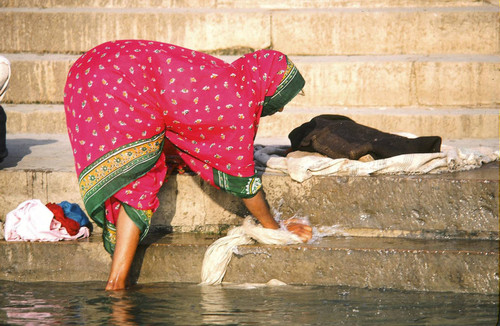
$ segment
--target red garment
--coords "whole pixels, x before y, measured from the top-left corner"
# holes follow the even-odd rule
[[[265,98],[275,93],[287,70],[287,60],[284,54],[271,50],[261,50],[246,55],[230,64],[209,55],[166,43],[138,40],[121,40],[102,44],[89,51],[76,61],[69,72],[65,92],[65,111],[78,175],[106,156],[129,147],[132,143],[149,139],[156,135],[161,140],[165,137],[177,147],[177,152],[191,169],[213,184],[213,168],[234,176],[250,177],[254,175],[253,144]],[[142,208],[156,208],[154,204],[149,206],[145,200]],[[106,174],[114,167],[107,166]]]
[[[46,206],[54,215],[55,219],[61,223],[62,227],[66,228],[67,231],[69,235],[73,236],[79,233],[80,227],[79,223],[65,216],[64,211],[60,206],[54,203],[47,203]]]
[[[64,92],[64,105],[69,137],[72,147],[80,190],[86,210],[100,227],[115,223],[121,202],[139,211],[155,211],[159,205],[158,194],[167,174],[180,162],[180,169],[185,165],[215,187],[214,170],[234,177],[251,178],[255,175],[254,152],[253,145],[261,115],[270,115],[280,109],[304,87],[292,83],[300,75],[291,61],[282,53],[272,50],[261,50],[245,55],[229,64],[213,56],[171,44],[142,40],[119,40],[98,45],[77,59],[69,71]],[[141,229],[141,233],[149,228],[149,213],[137,212],[135,222]],[[115,227],[110,225],[109,238],[114,238]]]

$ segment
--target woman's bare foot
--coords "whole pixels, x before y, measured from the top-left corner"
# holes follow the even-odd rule
[[[128,277],[135,253],[139,242],[140,234],[140,230],[129,217],[122,206],[119,213],[116,225],[117,231],[117,240],[113,257],[110,273],[105,290],[115,291],[116,290],[122,290],[126,288]]]
[[[108,279],[105,289],[107,291],[112,291],[123,290],[127,288],[127,280],[115,279]]]

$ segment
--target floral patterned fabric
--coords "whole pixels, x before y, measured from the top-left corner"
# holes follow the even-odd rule
[[[288,101],[301,90],[303,81],[293,65],[282,52],[263,50],[248,54],[229,64],[210,55],[166,43],[138,40],[121,40],[102,44],[87,52],[77,60],[69,71],[64,93],[64,102],[69,136],[72,146],[81,193],[88,213],[98,225],[112,231],[106,233],[111,240],[119,206],[125,204],[128,215],[141,215],[136,219],[132,218],[145,234],[149,226],[148,220],[159,205],[157,194],[164,181],[167,170],[165,155],[162,150],[166,142],[173,144],[177,153],[189,168],[213,185],[223,187],[226,181],[241,177],[248,186],[236,187],[246,190],[261,184],[254,177],[253,144],[264,102],[273,102],[272,98],[282,81],[292,78],[299,81]],[[133,209],[144,212],[133,213]]]

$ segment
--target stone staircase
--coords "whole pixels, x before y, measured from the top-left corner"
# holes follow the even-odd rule
[[[13,76],[3,104],[8,116],[8,146],[10,155],[0,166],[0,221],[23,200],[37,198],[45,202],[71,201],[81,204],[62,108],[62,91],[69,66],[80,54],[98,44],[113,39],[138,38],[168,42],[211,53],[229,61],[253,49],[272,48],[290,55],[306,79],[305,97],[297,97],[284,112],[262,120],[258,135],[258,143],[287,143],[286,137],[293,128],[319,114],[327,113],[347,115],[360,123],[388,132],[408,132],[420,135],[439,135],[447,142],[468,145],[488,144],[498,146],[500,97],[500,11],[497,1],[458,0],[346,0],[318,1],[294,0],[197,0],[193,1],[159,0],[88,0],[83,7],[73,0],[5,0],[0,3],[0,54],[11,60]],[[308,216],[316,227],[337,225],[353,237],[327,238],[302,246],[246,246],[239,251],[247,254],[232,260],[225,280],[237,282],[265,282],[275,277],[288,283],[348,285],[361,287],[498,294],[498,162],[470,172],[417,176],[317,177],[300,184],[283,175],[264,173],[263,180],[269,202],[286,218],[296,214]],[[169,180],[160,194],[161,205],[153,220],[156,230],[173,229],[174,233],[161,238],[155,233],[140,249],[134,271],[139,282],[198,282],[203,253],[218,233],[240,222],[246,212],[241,202],[189,175],[176,175]],[[0,267],[0,279],[19,280],[61,280],[56,271],[64,271],[68,280],[106,280],[110,259],[104,251],[97,229],[89,241],[58,243],[0,243],[1,256],[6,257]],[[66,260],[69,251],[74,255],[71,264]]]

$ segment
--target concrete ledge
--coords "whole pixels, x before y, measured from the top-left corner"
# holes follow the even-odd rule
[[[498,121],[500,109],[460,108],[419,108],[411,107],[393,108],[389,107],[367,108],[345,107],[333,107],[313,108],[306,106],[302,107],[287,107],[282,113],[261,119],[258,137],[286,137],[295,128],[321,114],[334,114],[347,116],[359,123],[380,130],[391,133],[402,132],[408,132],[419,136],[432,135],[438,135],[445,139],[453,139],[476,138],[482,139],[491,138],[497,138],[499,130]]]
[[[422,291],[442,291],[497,294],[498,288],[498,242],[420,241],[419,240],[359,239],[355,238],[347,239],[325,238],[316,246],[262,247],[242,247],[238,252],[244,257],[231,260],[225,281],[241,283],[250,278],[262,283],[266,279],[276,278],[288,283],[343,285],[371,288],[387,288]]]
[[[481,6],[488,3],[495,4],[495,0],[478,1],[476,0],[344,0],[322,1],[298,0],[280,0],[276,1],[260,0],[166,0],[87,0],[82,3],[71,0],[4,0],[0,7],[34,7],[38,8],[71,7],[124,8],[142,8],[146,7],[173,8],[257,8],[278,9],[301,8],[315,8],[360,7],[366,8],[373,7],[440,7]]]
[[[265,48],[271,46],[288,54],[303,55],[337,55],[410,54],[500,54],[499,33],[498,8],[490,5],[477,7],[427,8],[332,8],[282,10],[225,8],[221,9],[117,8],[50,8],[42,10],[35,8],[5,8],[0,11],[0,30],[5,37],[0,45],[0,51],[14,52],[61,53],[81,53],[102,42],[114,39],[137,38],[164,41],[200,50],[212,51],[234,47]],[[234,34],[235,30],[244,32]]]
[[[68,72],[71,66],[78,56],[70,55],[44,55],[22,54],[3,54],[11,63],[12,74],[8,89],[3,100],[5,102],[32,103],[63,103],[63,92]]]
[[[496,88],[500,79],[500,55],[452,55],[446,56],[393,55],[387,56],[291,56],[306,80],[305,92],[306,96],[298,96],[292,101],[293,105],[311,108],[343,106],[348,107],[414,107],[418,108],[437,107],[500,108],[500,94]],[[63,103],[63,90],[68,70],[71,64],[79,56],[60,55],[2,54],[12,62],[13,73],[9,89],[3,101],[14,103]],[[232,56],[220,56],[224,61],[231,62],[238,57]]]
[[[296,55],[329,55],[392,54],[498,54],[500,50],[498,39],[500,31],[498,17],[499,11],[498,7],[488,6],[487,7],[451,8],[409,8],[353,9],[348,8],[293,11],[275,11],[272,16],[272,38],[274,47],[286,53],[292,53]]]
[[[6,37],[0,45],[0,51],[7,52],[66,53],[82,53],[101,43],[116,39],[149,39],[181,45],[190,48],[208,51],[244,46],[257,49],[271,46],[270,16],[268,12],[249,10],[195,10],[191,11],[180,9],[175,11],[158,8],[142,9],[71,9],[67,8],[38,10],[25,8],[15,9],[0,9],[0,29]],[[234,33],[235,30],[242,31],[250,31],[247,33]]]
[[[299,107],[287,107],[283,112],[261,119],[258,134],[258,138],[274,138],[279,137],[287,139],[289,133],[295,128],[321,114],[334,114],[348,116],[358,123],[391,133],[400,132],[408,132],[419,136],[438,135],[445,139],[479,138],[478,139],[496,138],[499,133],[499,109],[435,108],[367,108],[327,107],[321,108]],[[7,128],[7,134],[66,134],[67,130],[63,105],[11,104],[3,104],[8,117]]]
[[[224,281],[238,283],[262,283],[274,278],[290,284],[325,285],[341,285],[365,288],[386,288],[404,290],[498,294],[498,241],[434,241],[345,238],[324,238],[314,243],[290,246],[275,246],[253,245],[239,247],[229,266]],[[4,280],[23,281],[57,281],[61,282],[88,281],[106,281],[111,260],[98,239],[52,243],[0,242],[0,255],[4,258],[0,267],[0,278]],[[208,246],[215,238],[189,234],[172,234],[162,237],[151,238],[139,247],[133,267],[132,276],[140,283],[163,282],[178,282],[199,283],[203,256]]]
[[[309,217],[313,225],[320,226],[337,225],[356,236],[379,237],[492,239],[498,239],[498,192],[499,186],[498,163],[493,163],[472,171],[434,175],[408,176],[396,176],[386,175],[366,177],[314,177],[302,183],[292,181],[289,176],[267,173],[263,175],[264,188],[271,206],[280,210],[284,219],[296,215]],[[65,134],[56,138],[52,135],[42,135],[30,140],[26,134],[13,139],[9,134],[8,145],[12,152],[6,160],[0,164],[0,183],[9,186],[0,188],[0,220],[4,220],[6,214],[23,201],[36,198],[44,202],[59,202],[65,200],[82,205],[69,144]],[[242,217],[248,214],[240,199],[210,186],[194,175],[172,175],[159,194],[161,204],[153,219],[153,228],[167,228],[185,232],[221,232],[231,225],[239,224]],[[498,143],[498,139],[492,139],[487,144]],[[474,146],[482,142],[475,140]]]
[[[211,8],[216,7],[218,0],[88,0],[81,2],[76,2],[72,0],[4,0],[0,7],[27,8],[59,8],[63,7],[78,8],[146,8],[150,7],[157,8]]]
[[[22,104],[18,105],[2,104],[3,107],[7,115],[7,134],[37,134],[67,134],[67,129],[63,104],[56,105],[44,104]]]
[[[299,216],[308,216],[313,225],[324,226],[336,225],[345,229],[346,233],[354,235],[418,238],[469,238],[498,239],[498,164],[492,164],[473,171],[438,175],[404,176],[338,177],[312,178],[302,183],[292,182],[282,177],[263,175],[264,188],[272,206],[278,208],[282,201],[281,210],[284,217]],[[285,199],[282,194],[287,194]]]
[[[500,80],[500,56],[466,56],[462,55],[452,56],[420,56],[402,55],[400,56],[339,56],[317,57],[298,56],[292,58],[306,79],[305,96],[294,99],[294,105],[307,106],[355,106],[359,107],[370,106],[386,106],[390,107],[407,106],[423,107],[436,106],[500,107],[500,96],[496,90],[495,82]]]
[[[299,0],[281,0],[277,1],[259,0],[218,0],[216,5],[219,7],[237,7],[241,8],[248,7],[270,8],[274,9],[303,8],[374,8],[401,7],[451,7],[474,6],[482,6],[488,4],[495,5],[497,0],[476,1],[478,0],[339,0],[321,1]]]

